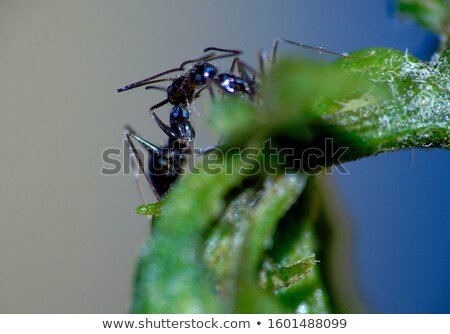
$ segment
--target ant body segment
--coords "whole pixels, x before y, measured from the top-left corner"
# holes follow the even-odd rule
[[[177,106],[173,106],[170,113],[169,120],[170,126],[166,125],[152,110],[151,114],[157,124],[169,138],[169,140],[174,141],[179,141],[185,143],[192,142],[195,138],[195,131],[189,120],[190,113],[188,109]]]
[[[167,146],[161,148],[149,142],[141,137],[129,126],[125,126],[125,134],[129,147],[138,163],[139,169],[144,175],[158,201],[163,197],[180,173],[187,156],[192,153],[188,143],[195,138],[195,132],[189,120],[189,114],[188,110],[175,106],[171,109],[170,118],[170,127],[157,118],[162,125],[158,124],[168,137],[168,142]],[[144,165],[132,140],[136,140],[147,150],[150,155],[148,163],[148,175],[145,171]]]

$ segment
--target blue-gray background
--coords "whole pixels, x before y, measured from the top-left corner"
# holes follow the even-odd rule
[[[393,2],[367,0],[279,1],[152,1],[84,0],[75,2],[66,0],[20,1],[0,0],[0,100],[1,112],[0,133],[2,149],[0,185],[0,313],[118,313],[128,311],[135,256],[147,230],[146,223],[131,211],[139,201],[131,176],[101,176],[101,152],[109,147],[122,147],[122,124],[130,123],[156,144],[164,143],[164,137],[147,114],[148,107],[162,99],[161,93],[140,90],[119,94],[114,91],[120,86],[171,67],[200,54],[205,46],[214,46],[241,49],[247,62],[253,63],[258,48],[270,49],[273,38],[278,36],[340,52],[375,46],[397,48],[424,59],[429,57],[436,42],[433,35],[410,23],[401,21],[395,16]],[[450,312],[450,208],[449,152],[434,150],[414,150],[388,154],[347,164],[349,175],[335,177],[344,205],[349,211],[352,239],[339,247],[347,252],[352,277],[345,280],[342,291],[356,294],[367,312]],[[195,115],[200,142],[212,144],[201,117]],[[285,47],[284,52],[300,54],[300,50]]]

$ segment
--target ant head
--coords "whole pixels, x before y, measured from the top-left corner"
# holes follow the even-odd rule
[[[217,69],[215,66],[208,63],[201,63],[195,65],[190,72],[191,78],[197,85],[204,85],[208,79],[213,78],[217,73]]]
[[[195,138],[195,132],[189,120],[190,113],[188,109],[179,107],[180,106],[174,106],[171,111],[170,116],[170,126],[173,131],[175,131],[178,136],[183,142],[187,143],[193,141]]]

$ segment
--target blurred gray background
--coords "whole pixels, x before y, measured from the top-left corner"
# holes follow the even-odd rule
[[[270,49],[273,37],[282,37],[340,52],[346,52],[373,46],[398,48],[424,59],[430,56],[436,41],[434,36],[411,23],[400,21],[395,15],[393,2],[367,0],[277,1],[167,1],[68,0],[16,1],[0,0],[0,101],[1,113],[0,132],[2,149],[0,187],[0,313],[122,313],[128,311],[136,253],[147,232],[146,221],[132,213],[139,200],[132,178],[124,175],[104,176],[100,172],[105,165],[101,158],[105,148],[122,148],[122,126],[129,123],[155,144],[164,144],[165,138],[147,114],[148,107],[164,98],[162,92],[146,92],[140,89],[121,94],[115,93],[118,87],[175,66],[186,60],[199,56],[204,47],[214,46],[244,50],[244,60],[254,65],[257,49]],[[449,178],[450,153],[438,150],[408,150],[346,164],[350,175],[334,177],[350,214],[353,233],[352,242],[341,246],[352,254],[348,260],[352,265],[353,285],[368,312],[450,312],[450,239]],[[213,145],[206,126],[201,125],[207,117],[198,103],[200,117],[194,115],[200,142]],[[284,47],[283,52],[302,54],[301,50]],[[167,114],[162,110],[158,113],[165,118]]]

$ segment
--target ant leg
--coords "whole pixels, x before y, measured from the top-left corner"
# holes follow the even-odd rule
[[[240,51],[234,50],[218,49],[220,48],[209,47],[211,48],[207,48],[202,52],[207,52],[212,50],[215,51],[224,52],[228,52],[228,54],[222,55],[218,55],[218,56],[213,52],[205,55],[201,57],[183,62],[180,66],[180,69],[184,69],[184,68],[187,64],[203,62],[211,60],[219,59],[233,56],[243,53]]]
[[[180,68],[184,69],[185,65],[193,63],[197,63],[212,59],[213,59],[215,55],[214,53],[210,53],[195,59],[184,61],[186,62],[181,63]],[[205,50],[204,52],[206,52]]]
[[[153,89],[155,90],[166,91],[166,88],[164,87],[157,86],[153,86],[149,85],[151,86],[146,86],[145,89],[148,90]]]
[[[325,53],[345,58],[351,58],[350,56],[335,52],[324,49],[321,47],[315,47],[300,43],[295,42],[287,39],[282,38],[278,38],[274,40],[271,55],[271,59],[270,61],[272,65],[275,63],[279,44],[281,42],[285,42],[285,43],[293,45],[297,47],[301,47],[307,49],[315,51],[317,51],[320,53]]]
[[[151,115],[157,124],[160,128],[170,139],[175,140],[180,139],[180,137],[167,125],[158,117],[152,109],[149,110],[149,111]]]
[[[168,103],[169,103],[169,99],[166,99],[157,104],[151,107],[150,110],[152,111]]]
[[[240,61],[239,57],[235,57],[232,62],[229,70],[229,73],[233,73],[235,69],[236,65],[237,62]]]
[[[267,53],[262,50],[259,50],[257,55],[259,68],[259,75],[263,77],[270,66],[269,65],[268,57]]]
[[[247,64],[241,61],[239,57],[235,57],[233,61],[232,65],[230,69],[231,74],[234,69],[234,67],[237,67],[237,69],[239,76],[243,79],[248,82],[253,82],[255,79],[257,74],[255,70]]]
[[[207,88],[207,86],[200,88],[195,94],[193,98],[192,97],[192,101],[194,101],[198,98],[200,97],[201,92]]]
[[[144,204],[149,202],[145,193],[143,189],[142,184],[140,181],[140,175],[141,171],[139,165],[138,159],[133,151],[131,146],[134,144],[130,143],[130,138],[127,137],[127,132],[129,131],[126,126],[124,130],[125,134],[125,138],[127,141],[127,145],[124,147],[126,156],[128,156],[131,167],[131,172],[137,189],[141,200],[141,203]]]
[[[130,126],[125,126],[124,130],[126,139],[127,139],[128,145],[132,152],[135,159],[138,163],[139,169],[141,173],[143,173],[154,195],[159,202],[161,199],[154,186],[148,175],[145,171],[144,165],[140,156],[132,140],[132,138],[138,141],[142,145],[149,151],[155,154],[161,155],[162,153],[160,148],[148,142],[136,134],[134,130]],[[138,186],[138,189],[142,200],[145,200],[145,196],[143,194],[142,189],[138,183],[137,179],[139,174],[134,168],[135,171],[134,175],[135,181]]]
[[[257,72],[250,66],[246,63],[242,62],[239,58],[238,64],[237,62],[238,68],[238,72],[239,70],[242,74],[244,71],[250,73],[254,78],[257,74]]]
[[[135,148],[133,149],[134,144],[132,143],[131,139],[128,135],[128,131],[129,131],[127,127],[125,127],[125,137],[128,143],[127,147],[124,147],[126,154],[129,158],[129,161],[131,165],[131,171],[141,202],[143,205],[149,202],[145,193],[143,189],[141,180],[140,175],[140,171],[142,166],[142,162],[139,156],[135,152]],[[146,218],[149,228],[149,233],[151,236],[153,221],[153,216],[149,214]],[[135,167],[137,163],[140,167]]]
[[[215,97],[214,92],[211,86],[212,85],[208,85],[208,90],[210,94],[211,98],[211,99],[214,103],[215,100]]]

